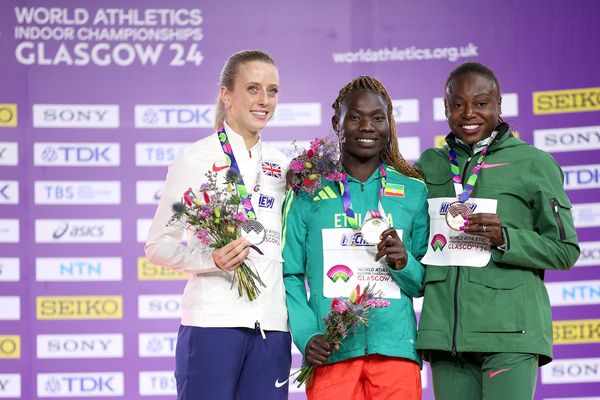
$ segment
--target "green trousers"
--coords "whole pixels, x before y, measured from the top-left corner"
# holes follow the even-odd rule
[[[535,391],[538,369],[538,358],[537,354],[517,353],[460,353],[454,356],[450,352],[434,351],[431,355],[432,382],[436,400],[532,400]]]

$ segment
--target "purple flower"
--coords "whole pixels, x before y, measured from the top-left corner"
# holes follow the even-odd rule
[[[209,207],[202,209],[198,214],[199,217],[202,218],[206,218],[210,216],[212,212],[211,208],[207,208]]]
[[[310,143],[310,147],[313,151],[318,152],[321,146],[321,140],[318,138],[314,138]]]

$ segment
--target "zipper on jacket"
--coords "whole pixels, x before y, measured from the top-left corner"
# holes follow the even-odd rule
[[[359,183],[361,184],[361,192],[364,192],[364,184],[365,186],[364,182]]]
[[[364,327],[365,335],[365,355],[366,357],[369,353],[368,352],[368,345],[367,330],[367,326]]]
[[[559,231],[559,236],[560,240],[565,240],[566,236],[564,226],[561,218],[559,212],[559,208],[558,200],[555,198],[551,198],[550,200],[552,207],[552,211],[556,221]]]
[[[452,354],[454,357],[457,353],[456,339],[458,327],[458,292],[460,276],[461,268],[460,266],[456,266],[457,270],[455,285],[454,300],[454,322],[452,340]]]

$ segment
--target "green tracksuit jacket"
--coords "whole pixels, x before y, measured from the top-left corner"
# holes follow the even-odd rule
[[[417,346],[420,350],[438,350],[462,352],[516,352],[540,354],[540,366],[552,360],[552,327],[551,308],[543,280],[545,269],[571,269],[580,254],[570,209],[571,205],[564,191],[562,170],[550,155],[514,137],[506,124],[500,124],[498,138],[489,147],[483,168],[475,185],[472,197],[497,199],[499,215],[507,250],[492,249],[492,256],[488,265],[482,268],[447,266],[430,266],[426,268],[424,301],[419,323]],[[416,163],[425,176],[430,198],[455,196],[449,161],[449,148],[455,149],[464,183],[470,174],[476,160],[469,147],[455,141],[454,134],[449,134],[446,139],[447,145],[440,149],[427,149]],[[427,359],[427,351],[422,355]]]
[[[382,260],[380,265],[390,270],[394,281],[401,289],[400,298],[391,300],[391,307],[372,310],[368,328],[359,327],[355,333],[348,336],[327,361],[331,363],[354,357],[375,354],[405,358],[421,363],[415,348],[416,336],[416,324],[412,301],[412,297],[421,296],[424,269],[419,260],[426,252],[429,224],[425,186],[423,182],[400,174],[390,166],[386,166],[387,183],[404,186],[404,197],[382,196],[382,205],[393,227],[403,231],[403,240],[409,259],[404,269],[398,271],[392,270]],[[283,246],[284,270],[284,280],[290,327],[295,343],[302,353],[312,336],[324,332],[323,317],[329,313],[332,299],[324,296],[324,265],[322,228],[348,228],[338,183],[324,181],[325,187],[312,197],[303,192],[296,196],[290,190],[284,207]],[[364,217],[369,210],[378,208],[380,173],[378,168],[364,184],[348,176],[353,209],[358,217]],[[305,278],[310,289],[310,297],[307,301]],[[347,297],[352,288],[348,286]],[[337,284],[345,284],[341,279]]]

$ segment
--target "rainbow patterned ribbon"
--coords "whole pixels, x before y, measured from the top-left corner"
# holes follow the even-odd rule
[[[222,126],[217,133],[227,163],[231,169],[236,173],[239,178],[236,182],[236,189],[241,198],[241,203],[244,207],[244,211],[248,219],[252,220],[256,220],[256,215],[251,202],[251,196],[247,190],[245,185],[236,160],[224,126]]]
[[[359,229],[357,220],[354,212],[352,208],[352,204],[349,187],[348,185],[347,174],[344,169],[342,172],[343,179],[339,182],[342,199],[344,209],[347,219],[349,225],[354,229]],[[384,167],[382,163],[379,163],[379,169],[381,177],[380,183],[379,198],[380,202],[384,193],[384,189],[386,185],[386,172]]]
[[[480,174],[485,157],[489,145],[481,150],[480,155],[475,166],[472,168],[472,173],[467,180],[466,184],[463,189],[463,192],[458,195],[458,200],[463,203],[468,201],[472,193],[479,174]],[[454,150],[450,150],[449,154],[451,173],[452,171],[452,179],[455,185],[462,185],[459,166],[456,153]]]

